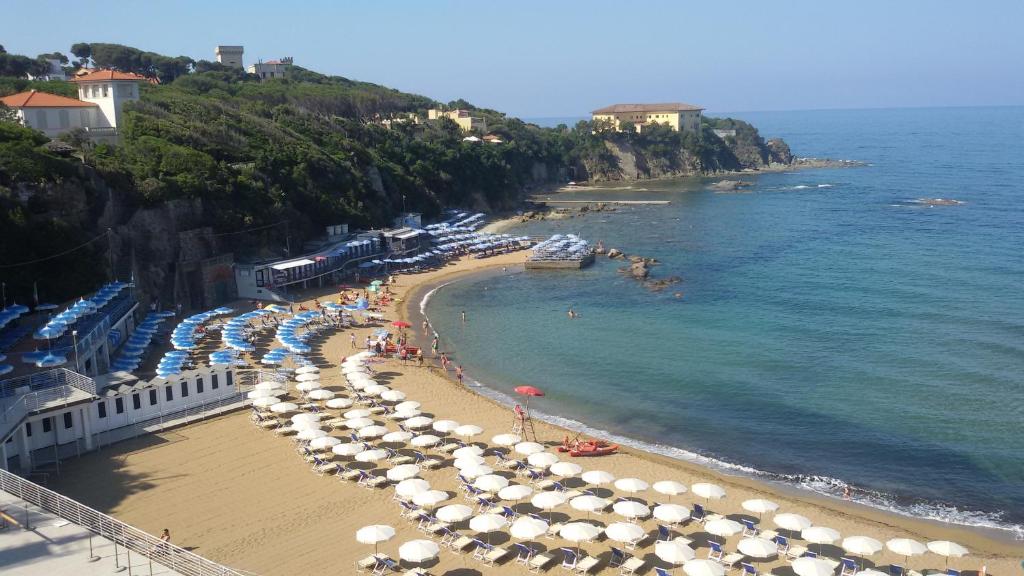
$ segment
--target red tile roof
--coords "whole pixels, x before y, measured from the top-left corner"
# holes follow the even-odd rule
[[[128,72],[123,72],[111,70],[88,70],[84,74],[80,72],[70,81],[74,82],[109,81],[148,81],[148,78],[139,74]]]
[[[636,104],[617,104],[602,108],[593,111],[593,114],[607,114],[637,112],[654,112],[677,111],[698,111],[705,110],[701,107],[689,104],[676,102],[676,103]]]
[[[98,105],[76,99],[33,90],[27,92],[23,92],[0,98],[0,102],[9,107],[16,108],[51,107],[57,108],[76,107],[94,107]]]

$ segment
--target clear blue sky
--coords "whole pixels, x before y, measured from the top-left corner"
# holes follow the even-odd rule
[[[594,108],[617,102],[684,101],[703,105],[712,111],[781,110],[831,108],[1024,104],[1024,44],[1021,40],[1024,0],[963,2],[914,0],[733,2],[559,0],[471,1],[384,0],[336,1],[191,0],[130,2],[123,0],[58,1],[50,0],[6,0],[0,18],[0,42],[11,52],[32,55],[67,48],[77,41],[121,43],[161,53],[211,59],[216,44],[244,44],[246,62],[292,55],[302,67],[416,92],[444,101],[462,97],[474,103],[525,117],[585,115]]]

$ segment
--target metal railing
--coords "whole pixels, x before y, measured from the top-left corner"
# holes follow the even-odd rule
[[[92,378],[66,368],[56,368],[43,372],[38,372],[22,376],[0,381],[0,397],[15,395],[20,388],[27,388],[34,391],[66,385],[70,385],[90,394],[96,394],[95,382]]]
[[[0,442],[5,442],[10,435],[17,427],[25,417],[37,411],[47,408],[53,408],[61,405],[66,406],[72,399],[76,392],[83,392],[80,388],[69,385],[47,388],[25,394],[10,404],[0,417]],[[79,400],[83,399],[80,395]]]
[[[166,411],[161,411],[141,419],[132,421],[127,424],[96,433],[97,447],[109,446],[114,443],[157,431],[165,430],[169,426],[179,426],[214,416],[218,416],[227,411],[220,409],[229,407],[242,408],[246,399],[245,389],[239,388],[234,394],[211,401],[203,401]]]
[[[81,503],[4,470],[0,469],[0,489],[30,504],[75,524],[93,533],[184,576],[243,576],[247,574],[211,561],[91,508]]]

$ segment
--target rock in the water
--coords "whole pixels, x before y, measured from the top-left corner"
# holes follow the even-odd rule
[[[619,249],[613,248],[607,251],[608,258],[619,258],[623,256],[622,252]]]
[[[722,180],[709,185],[710,189],[723,192],[728,191],[734,191],[751,186],[750,182],[735,180]]]
[[[642,261],[634,262],[630,267],[630,274],[633,278],[637,279],[642,280],[647,278],[649,274],[649,270],[646,263]]]

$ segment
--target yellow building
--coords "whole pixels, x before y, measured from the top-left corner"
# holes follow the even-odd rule
[[[657,124],[666,124],[676,131],[699,132],[702,112],[703,108],[685,103],[658,103],[654,104],[617,104],[592,111],[593,122],[605,122],[616,131],[620,131],[620,127],[623,122],[632,122],[640,132],[643,125]]]
[[[443,117],[447,117],[459,125],[463,132],[471,132],[475,130],[482,133],[487,132],[487,128],[486,121],[482,118],[476,117],[472,117],[468,110],[459,110],[445,111],[437,109],[430,109],[428,112],[428,120],[435,120]]]

